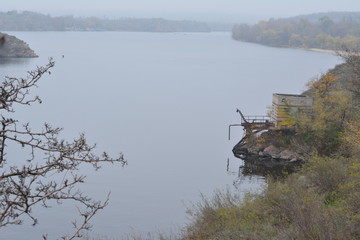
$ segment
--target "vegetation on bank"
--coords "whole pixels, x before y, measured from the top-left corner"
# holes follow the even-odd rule
[[[257,196],[249,196],[240,203],[239,198],[227,192],[219,192],[210,200],[204,200],[193,213],[194,219],[192,224],[188,226],[183,239],[257,239],[274,239],[278,240],[301,239],[321,239],[325,240],[334,239],[359,239],[360,220],[359,207],[360,198],[359,193],[359,178],[360,164],[358,159],[313,157],[301,172],[289,176],[284,182],[270,181],[262,194]]]
[[[353,48],[360,46],[360,13],[328,13],[326,14],[314,14],[282,19],[271,19],[267,21],[262,21],[252,26],[245,24],[241,24],[233,26],[232,34],[234,39],[237,40],[262,44],[271,46],[282,47],[309,48],[315,48],[337,50],[343,45]]]
[[[305,240],[360,239],[360,90],[360,57],[355,53],[348,51],[343,56],[347,62],[336,67],[317,80],[311,81],[308,85],[310,90],[305,93],[310,94],[314,97],[313,112],[311,116],[303,114],[299,111],[284,112],[285,118],[282,124],[295,129],[293,134],[285,140],[289,143],[303,148],[311,153],[306,163],[297,173],[291,174],[281,181],[268,179],[268,184],[262,193],[257,195],[247,195],[243,200],[228,191],[219,191],[210,199],[205,198],[190,211],[192,222],[187,226],[181,239],[186,240],[221,239],[278,240],[301,239]]]

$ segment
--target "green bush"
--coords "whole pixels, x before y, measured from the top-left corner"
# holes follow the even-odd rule
[[[201,202],[195,205],[190,212],[192,217],[192,222],[186,227],[182,240],[219,239],[278,240],[286,240],[290,239],[303,240],[327,240],[332,239],[347,240],[358,239],[359,235],[360,219],[360,196],[359,192],[360,184],[360,165],[358,160],[354,160],[335,158],[314,157],[309,162],[299,173],[288,176],[283,182],[268,180],[268,185],[262,194],[255,196],[249,195],[242,200],[237,196],[228,191],[224,192],[219,191],[210,199],[203,197]]]
[[[311,157],[308,161],[302,170],[302,174],[306,174],[312,184],[316,186],[321,193],[332,193],[338,189],[339,185],[344,183],[347,179],[348,175],[347,168],[347,160],[344,158],[317,157]]]

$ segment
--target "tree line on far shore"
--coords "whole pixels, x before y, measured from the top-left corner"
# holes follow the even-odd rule
[[[181,21],[168,20],[160,18],[149,18],[145,19],[127,18],[110,19],[94,17],[75,17],[71,15],[66,16],[54,17],[35,12],[25,11],[22,12],[13,10],[15,11],[4,12],[0,12],[0,30],[3,31],[131,31],[154,32],[208,32],[212,30],[209,24],[202,22],[185,20]]]
[[[232,35],[235,40],[258,43],[271,46],[280,47],[311,48],[315,48],[337,50],[341,49],[341,46],[346,46],[350,48],[358,48],[360,45],[360,13],[327,13],[329,14],[307,15],[282,19],[270,19],[267,21],[261,21],[254,25],[243,24],[235,25],[232,31]],[[318,16],[317,20],[313,19]]]

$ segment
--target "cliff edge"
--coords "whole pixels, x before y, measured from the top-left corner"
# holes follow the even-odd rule
[[[233,152],[236,157],[246,160],[255,160],[258,162],[287,163],[299,163],[304,161],[306,152],[303,148],[302,144],[296,143],[296,137],[295,133],[291,130],[277,129],[272,130],[267,130],[256,136],[252,136],[244,138],[233,148]]]

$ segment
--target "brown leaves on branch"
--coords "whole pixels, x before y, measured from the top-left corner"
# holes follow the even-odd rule
[[[126,163],[122,153],[116,158],[112,158],[105,152],[100,156],[94,153],[96,145],[88,145],[84,134],[69,142],[59,138],[60,128],[53,127],[49,124],[44,124],[42,131],[33,131],[28,123],[23,124],[18,120],[7,117],[6,114],[14,112],[16,105],[30,105],[36,102],[42,103],[38,96],[32,96],[30,90],[35,87],[42,76],[50,73],[50,69],[54,66],[54,62],[51,58],[48,64],[33,71],[28,72],[28,78],[15,78],[7,77],[0,85],[0,109],[1,113],[0,124],[0,227],[12,224],[20,225],[25,217],[30,218],[35,226],[38,222],[33,207],[39,205],[48,208],[52,202],[72,201],[77,205],[83,220],[79,223],[74,223],[75,231],[71,236],[64,237],[64,239],[72,239],[81,236],[81,231],[90,229],[89,220],[100,210],[108,205],[109,197],[103,202],[95,201],[78,189],[78,185],[84,182],[86,176],[79,174],[79,168],[81,164],[90,164],[97,171],[102,163],[120,163],[123,167]],[[12,159],[7,159],[7,149],[10,144],[18,147],[23,152],[29,151],[29,156],[19,165]]]

